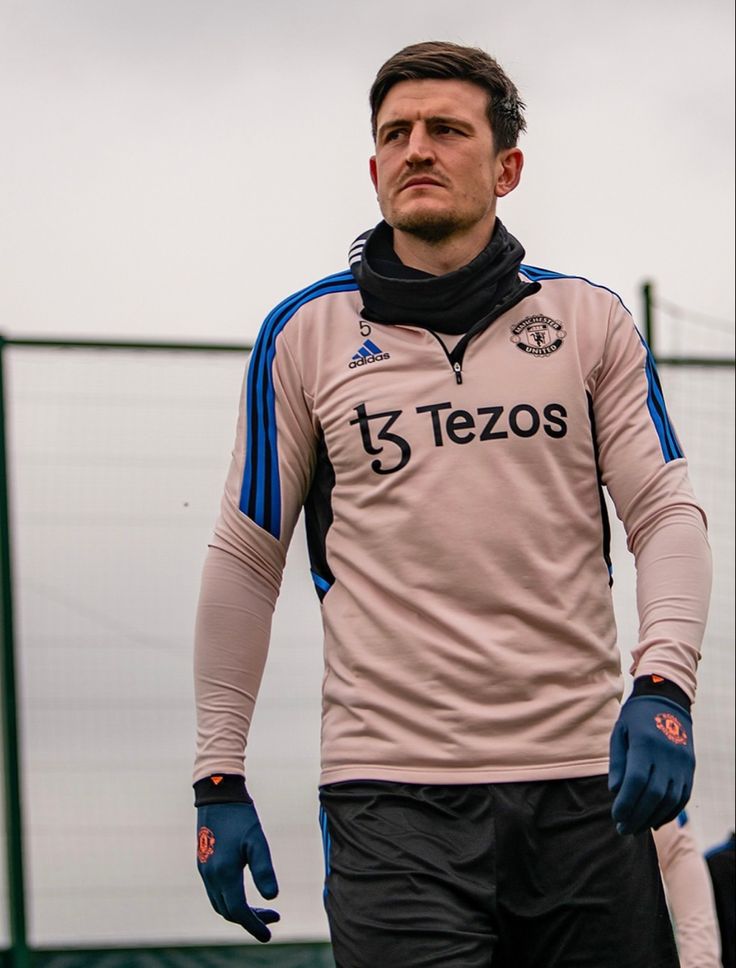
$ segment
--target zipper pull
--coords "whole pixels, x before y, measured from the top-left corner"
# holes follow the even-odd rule
[[[457,384],[462,384],[463,380],[462,379],[462,370],[460,362],[455,362],[453,365],[453,369],[455,373],[456,379]]]

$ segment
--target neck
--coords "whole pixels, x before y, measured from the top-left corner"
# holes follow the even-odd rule
[[[476,225],[470,230],[466,230],[435,243],[426,241],[417,236],[395,228],[393,230],[393,243],[396,254],[404,265],[438,276],[454,271],[468,264],[484,249],[492,235],[495,222],[495,212],[492,218]]]

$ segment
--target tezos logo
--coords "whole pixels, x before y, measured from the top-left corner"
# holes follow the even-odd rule
[[[519,349],[532,356],[545,357],[555,353],[560,347],[567,334],[561,323],[543,315],[534,315],[525,318],[511,328],[511,341],[516,344]]]
[[[564,438],[567,433],[567,410],[561,403],[551,403],[539,408],[527,403],[517,404],[508,409],[503,405],[492,405],[476,408],[475,413],[462,409],[455,409],[449,400],[415,407],[413,412],[430,417],[425,425],[430,432],[435,448],[442,448],[447,444],[463,446],[476,441],[482,442],[506,440],[510,438],[532,438],[541,433],[552,439]],[[359,427],[364,452],[377,458],[371,462],[371,469],[378,475],[392,474],[401,470],[407,465],[412,455],[412,446],[408,438],[396,431],[405,412],[401,409],[390,409],[379,412],[368,412],[365,402],[353,407],[358,417],[349,421],[350,425]]]

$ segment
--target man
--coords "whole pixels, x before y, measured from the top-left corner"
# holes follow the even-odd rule
[[[247,905],[241,870],[247,863],[264,898],[278,890],[265,839],[243,779],[244,745],[267,651],[271,618],[289,538],[304,505],[314,584],[322,601],[325,647],[320,793],[327,868],[324,896],[338,968],[442,966],[648,968],[678,964],[650,831],[675,817],[690,796],[694,761],[690,709],[709,592],[710,566],[704,520],[690,489],[682,451],[668,418],[651,358],[621,301],[606,288],[522,264],[523,249],[496,217],[496,202],[518,186],[524,160],[516,141],[525,126],[519,93],[497,63],[481,50],[429,42],[401,50],[381,68],[370,93],[376,149],[369,168],[384,220],[350,248],[351,268],[286,299],[267,317],[252,354],[231,471],[204,573],[197,628],[196,664],[199,740],[195,776],[200,871],[215,909],[265,942],[277,912]],[[641,634],[634,656],[634,693],[620,709],[621,679],[612,608],[604,484],[610,491],[636,557]]]

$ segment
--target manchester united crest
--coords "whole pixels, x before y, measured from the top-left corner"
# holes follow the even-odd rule
[[[523,319],[511,328],[511,340],[520,350],[529,355],[540,357],[547,357],[558,351],[567,335],[561,323],[543,315],[533,315]]]
[[[214,854],[215,840],[213,832],[206,826],[199,827],[197,838],[197,856],[200,863],[205,864],[210,857]]]
[[[677,717],[669,712],[661,712],[655,716],[655,723],[658,729],[672,742],[677,745],[687,745],[688,735]]]

